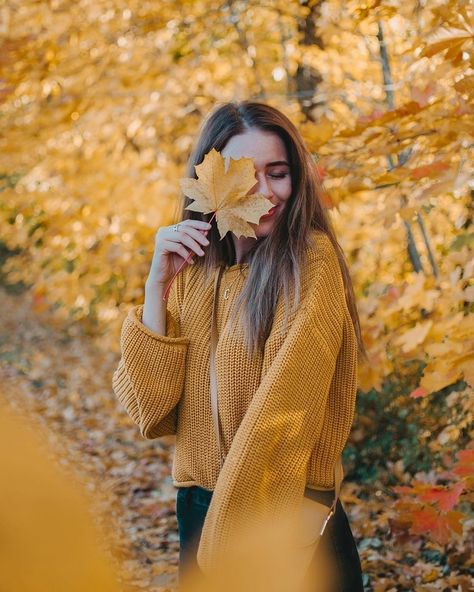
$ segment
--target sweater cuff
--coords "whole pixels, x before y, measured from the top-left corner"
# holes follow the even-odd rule
[[[143,324],[142,318],[144,305],[136,305],[128,312],[129,319],[139,330],[155,340],[176,345],[189,345],[190,339],[186,337],[177,336],[178,331],[172,316],[167,309],[166,322],[167,322],[166,335],[160,334],[150,329]]]
[[[119,401],[126,410],[135,423],[139,424],[140,418],[140,414],[137,399],[133,391],[133,388],[128,377],[125,366],[122,359],[121,359],[118,366],[113,375],[112,381],[113,389]]]

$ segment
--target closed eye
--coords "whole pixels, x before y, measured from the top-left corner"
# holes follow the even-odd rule
[[[281,179],[287,177],[288,175],[288,173],[280,173],[276,174],[270,174],[270,177],[277,179]]]

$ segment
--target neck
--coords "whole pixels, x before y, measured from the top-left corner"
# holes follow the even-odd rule
[[[233,234],[232,236],[234,243],[236,258],[236,262],[237,264],[245,262],[245,259],[248,252],[254,245],[256,239],[251,237],[240,237],[238,240]]]

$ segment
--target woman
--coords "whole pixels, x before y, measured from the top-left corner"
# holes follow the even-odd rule
[[[131,309],[123,324],[121,338],[122,356],[113,378],[114,391],[146,439],[176,433],[173,482],[178,489],[176,506],[180,540],[180,571],[194,564],[206,571],[226,549],[238,525],[299,502],[309,488],[318,500],[330,507],[335,487],[334,467],[346,443],[355,409],[357,353],[365,355],[349,272],[322,203],[313,161],[297,129],[282,112],[263,103],[246,101],[218,106],[205,121],[188,165],[187,176],[196,178],[195,167],[213,147],[225,157],[254,159],[257,181],[251,192],[263,193],[275,206],[252,227],[257,238],[239,237],[229,232],[221,240],[215,224],[209,225],[210,215],[184,209],[192,201],[185,196],[180,223],[157,230],[154,255],[146,283],[144,304]],[[341,578],[338,591],[363,591],[359,554],[340,500],[320,542],[333,551]],[[210,401],[210,321],[215,305],[218,336],[215,363],[224,458],[220,456]],[[163,291],[191,249],[194,257],[174,279],[167,302],[163,302]]]

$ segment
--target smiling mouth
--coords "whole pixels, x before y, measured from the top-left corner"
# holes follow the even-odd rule
[[[264,215],[260,218],[269,218],[273,216],[278,208],[278,206],[274,206],[267,212],[268,213]]]

